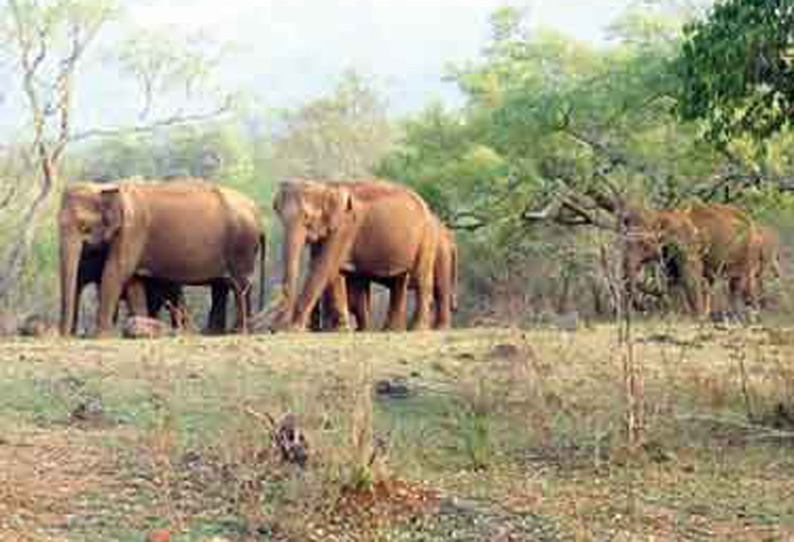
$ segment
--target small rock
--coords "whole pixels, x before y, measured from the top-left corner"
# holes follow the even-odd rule
[[[406,380],[399,378],[392,379],[386,379],[378,381],[375,385],[375,392],[377,396],[387,398],[404,398],[410,396],[410,390]]]
[[[37,314],[33,314],[26,317],[19,326],[18,332],[21,336],[42,338],[45,337],[54,337],[58,335],[58,331],[56,326],[52,320],[45,316]]]
[[[151,339],[163,337],[168,334],[167,326],[162,322],[153,318],[138,316],[132,316],[125,321],[122,331],[123,338],[144,338]]]

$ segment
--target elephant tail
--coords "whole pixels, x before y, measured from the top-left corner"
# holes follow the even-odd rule
[[[451,252],[451,271],[450,269],[451,277],[451,311],[458,311],[459,277],[459,254],[457,245],[454,242]]]
[[[259,312],[263,311],[265,306],[266,271],[267,251],[267,240],[265,232],[261,232],[259,237],[260,253],[260,271],[258,309]]]

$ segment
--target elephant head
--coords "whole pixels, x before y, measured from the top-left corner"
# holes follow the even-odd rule
[[[90,183],[83,183],[67,188],[63,195],[58,216],[60,251],[61,317],[60,330],[63,335],[69,335],[73,327],[79,264],[83,248],[100,248],[112,239],[121,226],[122,212],[119,201],[117,188]]]
[[[623,215],[621,221],[624,235],[623,258],[623,276],[627,287],[632,287],[635,283],[642,268],[647,262],[661,259],[661,245],[659,235],[659,226],[656,212],[639,209],[628,209]]]
[[[700,283],[702,276],[702,263],[700,259],[698,231],[689,217],[686,210],[662,210],[630,209],[625,211],[621,219],[621,223],[624,234],[623,273],[625,287],[630,291],[637,285],[640,272],[647,263],[654,262],[660,263],[670,282],[684,287],[690,307],[694,312],[700,313],[702,305]]]
[[[305,180],[283,182],[274,201],[274,208],[282,223],[285,232],[283,260],[285,268],[283,281],[284,287],[285,303],[283,317],[290,322],[294,311],[302,250],[307,243],[314,244],[321,243],[325,246],[324,253],[342,249],[338,233],[355,219],[355,203],[351,192],[341,184],[331,184]]]

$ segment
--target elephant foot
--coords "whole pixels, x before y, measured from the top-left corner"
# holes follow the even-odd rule
[[[431,330],[432,326],[431,326],[429,321],[422,320],[418,320],[413,323],[410,329],[413,331],[426,331]]]
[[[273,322],[269,328],[272,333],[299,333],[307,331],[307,326],[297,323],[293,323]]]

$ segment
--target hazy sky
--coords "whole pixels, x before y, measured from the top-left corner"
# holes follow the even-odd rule
[[[168,0],[158,0],[136,10],[137,19],[148,24],[179,23],[182,27],[203,28],[213,35],[237,43],[239,48],[228,71],[242,88],[253,89],[276,106],[298,103],[332,86],[337,76],[348,67],[377,78],[397,109],[419,108],[432,98],[454,98],[455,87],[440,80],[445,64],[475,59],[488,35],[488,18],[495,9],[506,4],[529,7],[532,24],[556,27],[579,39],[597,42],[603,41],[603,28],[630,4],[632,0],[515,0],[507,2],[496,0]]]
[[[265,107],[294,107],[333,88],[340,74],[351,68],[375,79],[394,112],[416,111],[437,98],[454,103],[461,99],[454,85],[440,81],[446,65],[475,59],[489,36],[489,16],[499,7],[507,4],[529,8],[531,25],[556,28],[580,40],[604,43],[604,27],[631,4],[632,0],[140,0],[131,7],[133,17],[141,24],[148,27],[171,26],[187,31],[200,29],[222,41],[236,44],[221,74],[225,86],[257,95]],[[80,128],[129,124],[135,109],[129,87],[101,70],[88,69],[79,86],[76,120]],[[0,104],[0,132],[13,131],[19,124],[21,90],[5,87],[6,100]]]

